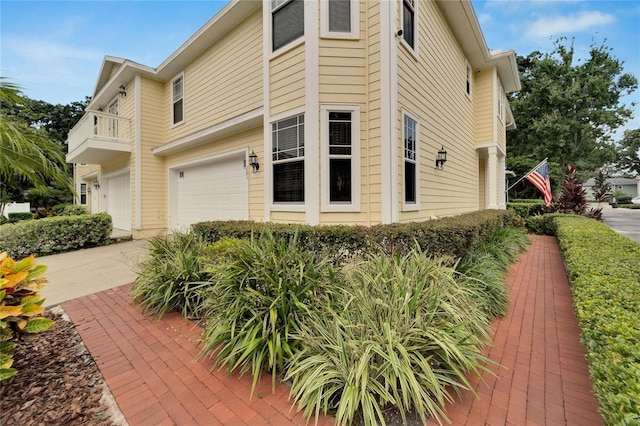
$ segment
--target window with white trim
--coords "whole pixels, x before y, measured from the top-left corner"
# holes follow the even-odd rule
[[[360,211],[360,110],[359,106],[322,105],[321,112],[322,167],[323,184],[322,191],[322,211]]]
[[[415,0],[402,0],[402,29],[403,31],[402,36],[405,42],[414,50],[416,49],[416,34],[417,30],[416,17],[416,7]]]
[[[466,63],[466,94],[470,97],[471,97],[472,85],[472,69],[469,63],[467,61]]]
[[[417,206],[418,202],[419,160],[418,127],[417,121],[405,113],[403,116],[403,160],[404,182],[404,202],[405,206],[410,205]]]
[[[184,76],[180,75],[172,81],[172,121],[174,125],[181,123],[184,119]]]
[[[85,183],[81,183],[80,186],[80,204],[82,205],[86,205],[87,203],[87,184]]]
[[[320,2],[322,19],[321,32],[321,37],[338,38],[343,38],[354,39],[359,38],[359,0],[324,0]]]
[[[273,176],[273,203],[304,203],[304,113],[296,116],[272,123],[272,154]]]
[[[304,0],[271,0],[272,30],[272,51],[275,51],[297,39],[304,35]]]
[[[504,104],[503,100],[505,96],[504,93],[502,86],[499,82],[498,84],[497,97],[497,115],[500,120],[504,120]]]

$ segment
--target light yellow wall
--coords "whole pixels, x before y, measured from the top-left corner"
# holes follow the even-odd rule
[[[263,131],[263,127],[258,127],[222,139],[216,140],[206,144],[166,157],[165,170],[165,176],[168,169],[176,165],[189,162],[203,158],[211,157],[233,151],[245,149],[250,153],[253,149],[260,160],[264,158]],[[249,220],[262,221],[264,217],[264,171],[262,170],[257,173],[248,172],[249,182]],[[166,204],[168,195],[165,189],[164,198]],[[165,182],[164,188],[168,188]]]
[[[506,152],[506,121],[507,119],[506,108],[508,108],[508,102],[506,96],[503,91],[502,99],[503,99],[502,103],[503,107],[503,118],[496,117],[496,129],[495,127],[496,140],[499,146]],[[496,98],[498,95],[496,92]]]
[[[478,183],[479,191],[478,204],[480,210],[484,210],[486,201],[485,200],[485,196],[486,186],[485,181],[486,177],[485,172],[486,172],[485,167],[485,159],[481,158],[478,158],[478,162],[479,178]]]
[[[475,73],[474,108],[476,123],[475,140],[477,144],[489,143],[495,141],[494,126],[494,121],[495,111],[493,102],[494,100],[493,94],[495,93],[493,85],[493,78],[495,71],[494,69],[486,69]]]
[[[164,124],[166,131],[166,141],[168,142],[212,126],[262,106],[262,11],[257,10],[224,36],[184,69],[184,122],[176,127],[172,123],[172,80],[178,73],[164,84]]]
[[[419,25],[418,46],[419,56],[416,60],[399,39],[398,46],[398,98],[399,108],[397,112],[398,138],[398,183],[400,221],[424,220],[432,216],[443,216],[478,210],[478,170],[474,139],[474,114],[473,103],[466,93],[466,67],[465,56],[435,3],[422,1],[418,2]],[[402,212],[404,178],[402,174],[403,155],[402,126],[402,107],[406,109],[419,118],[420,136],[420,194],[421,210],[416,212]],[[448,152],[448,160],[442,171],[435,170],[435,156],[442,145]],[[398,7],[398,20],[401,20],[401,11]]]
[[[300,108],[305,106],[305,46],[304,43],[269,60],[269,93],[270,109],[269,114],[272,116],[287,112],[293,109]]]

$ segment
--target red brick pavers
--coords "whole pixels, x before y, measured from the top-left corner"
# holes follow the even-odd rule
[[[289,389],[279,382],[272,393],[271,376],[266,376],[257,385],[251,396],[251,377],[248,373],[241,377],[237,374],[228,375],[224,370],[210,372],[212,364],[210,359],[196,360],[199,350],[196,345],[201,329],[174,313],[164,316],[161,320],[142,314],[140,309],[132,304],[129,295],[130,284],[64,303],[63,307],[71,318],[102,373],[129,425],[280,425],[303,424],[307,423],[288,400]],[[333,424],[333,419],[321,418],[318,424],[325,425]]]
[[[484,382],[474,380],[477,398],[470,392],[465,392],[460,400],[446,406],[446,412],[454,425],[512,425],[516,426],[535,425],[562,425],[591,426],[603,424],[592,390],[584,348],[579,341],[580,331],[574,311],[571,293],[556,239],[552,237],[534,235],[528,249],[511,268],[507,278],[510,300],[508,314],[492,324],[494,345],[488,352],[490,358],[501,365],[490,367],[497,375],[483,374]],[[436,421],[430,420],[427,425],[437,425]]]

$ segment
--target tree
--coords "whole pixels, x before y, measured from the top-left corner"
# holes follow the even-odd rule
[[[625,130],[623,137],[619,142],[619,157],[617,163],[618,168],[628,172],[640,175],[640,129]]]
[[[607,162],[616,161],[616,152],[612,137],[613,131],[626,123],[632,115],[632,110],[621,102],[621,97],[635,91],[638,84],[635,76],[623,72],[622,62],[613,56],[610,49],[603,44],[598,46],[592,43],[588,58],[584,60],[577,59],[572,41],[569,47],[565,45],[566,37],[555,41],[555,49],[550,53],[532,52],[528,57],[517,57],[521,76],[522,90],[509,97],[518,129],[507,133],[507,145],[510,156],[516,157],[521,156],[540,161],[548,156],[549,162],[559,164],[563,170],[569,164],[577,164],[580,169],[586,171],[595,170]]]
[[[611,190],[611,185],[606,181],[607,177],[601,168],[598,173],[594,178],[594,183],[593,190],[595,198],[598,202],[603,202],[607,200],[608,195]]]
[[[0,201],[8,201],[8,196],[17,183],[27,183],[36,187],[54,185],[73,191],[73,184],[67,169],[63,153],[58,143],[52,140],[44,130],[28,126],[25,122],[14,117],[3,114],[0,117]],[[19,87],[0,76],[0,102],[13,105],[23,102]]]

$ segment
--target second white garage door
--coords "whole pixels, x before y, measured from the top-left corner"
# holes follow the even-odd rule
[[[248,181],[245,166],[245,153],[223,157],[219,159],[193,166],[178,167],[172,169],[171,177],[177,181],[172,187],[177,191],[173,200],[177,201],[177,205],[172,208],[170,225],[172,229],[185,230],[192,224],[203,221],[220,220],[244,220],[248,218]]]

